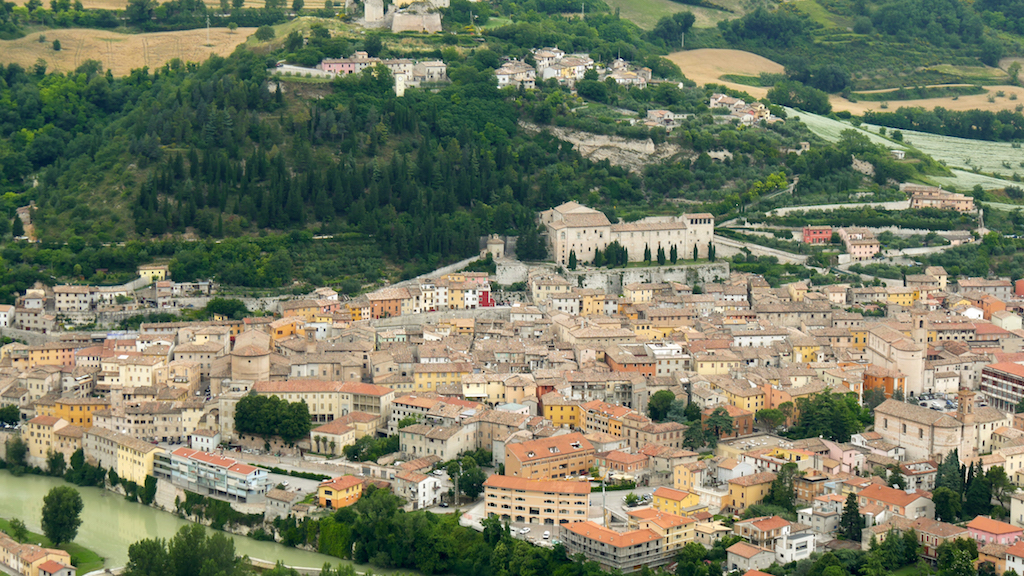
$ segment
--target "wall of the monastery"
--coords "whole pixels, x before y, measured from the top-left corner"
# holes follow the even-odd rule
[[[46,334],[6,327],[0,327],[0,335],[4,336],[24,342],[29,345],[35,345],[49,343],[57,340],[57,336],[53,334]]]
[[[730,271],[728,262],[717,262],[692,265],[682,264],[642,268],[608,269],[566,271],[566,276],[570,283],[585,288],[602,290],[609,294],[622,294],[622,286],[634,283],[647,283],[680,282],[690,285],[717,282],[729,277]]]

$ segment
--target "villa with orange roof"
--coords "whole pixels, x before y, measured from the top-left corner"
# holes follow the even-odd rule
[[[970,536],[981,545],[992,543],[1009,546],[1021,540],[1024,530],[1020,527],[983,516],[978,516],[971,520],[967,525]]]
[[[242,502],[262,502],[270,487],[267,470],[239,462],[233,459],[188,448],[180,447],[169,454],[158,454],[154,461],[153,472],[155,477],[168,479],[174,484],[187,490],[218,499]]]
[[[317,491],[319,505],[324,508],[337,509],[352,505],[360,499],[363,488],[363,481],[359,477],[348,475],[325,481],[320,484]]]
[[[645,566],[653,568],[670,563],[674,557],[674,552],[666,548],[664,538],[652,529],[640,529],[623,532],[618,532],[590,521],[560,525],[557,538],[562,541],[569,557],[581,553],[589,560],[597,562],[602,570],[609,571],[617,569],[624,573],[638,572]]]
[[[676,550],[695,540],[695,529],[697,521],[695,519],[660,511],[653,508],[642,508],[629,511],[628,523],[630,528],[639,529],[649,529],[660,535],[664,540],[664,545],[667,550],[672,551]]]
[[[699,496],[693,493],[666,487],[659,487],[652,493],[652,506],[659,511],[679,515],[687,515],[688,509],[694,508],[699,506],[700,502]]]

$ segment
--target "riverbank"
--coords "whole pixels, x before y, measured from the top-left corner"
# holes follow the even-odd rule
[[[107,567],[123,566],[127,563],[129,546],[139,540],[147,538],[170,538],[184,525],[192,523],[170,512],[128,501],[122,496],[104,489],[89,487],[76,487],[82,496],[84,507],[81,517],[83,522],[75,542],[104,558]],[[43,497],[53,486],[69,485],[61,479],[43,476],[29,476],[15,477],[5,470],[0,470],[0,518],[21,518],[30,530],[39,532]],[[318,569],[328,562],[333,566],[350,563],[358,571],[371,571],[376,574],[392,574],[396,571],[358,565],[340,558],[284,546],[274,542],[260,541],[226,532],[234,540],[236,553],[273,562],[280,561],[289,566]]]
[[[105,559],[93,551],[74,542],[70,542],[55,547],[50,540],[43,535],[32,531],[28,531],[28,543],[36,544],[46,548],[57,548],[71,554],[72,562],[76,567],[79,574],[86,574],[104,567]],[[6,533],[13,538],[13,533],[8,519],[0,518],[0,530]]]

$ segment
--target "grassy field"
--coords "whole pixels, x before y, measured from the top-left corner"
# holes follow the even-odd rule
[[[226,57],[253,32],[256,28],[239,28],[234,33],[225,28],[212,28],[209,32],[209,46],[205,29],[173,32],[128,35],[110,31],[89,29],[54,29],[45,32],[46,42],[40,43],[36,34],[9,41],[0,41],[0,62],[17,63],[30,69],[40,57],[47,62],[49,71],[71,72],[87,60],[98,60],[116,76],[127,76],[131,70],[145,66],[154,69],[175,58],[188,62],[203,62],[213,53]],[[57,52],[52,49],[53,40],[59,40],[63,49]]]
[[[103,568],[104,560],[92,551],[72,542],[60,546],[59,549],[68,552],[76,563],[77,574],[85,574]],[[44,547],[53,547],[51,542],[47,538],[41,534],[29,531],[29,542],[40,544]],[[0,518],[0,530],[10,535],[11,533],[10,524],[7,520]]]
[[[716,25],[719,21],[731,19],[741,16],[761,5],[767,6],[770,4],[764,0],[713,0],[715,4],[719,5],[730,10],[725,11],[689,5],[669,0],[606,0],[607,4],[614,10],[619,8],[621,16],[634,22],[645,29],[652,29],[660,18],[682,11],[690,11],[696,16],[696,27],[711,27]]]

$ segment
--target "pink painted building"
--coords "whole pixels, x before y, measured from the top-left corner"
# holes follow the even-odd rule
[[[803,242],[810,244],[827,244],[831,242],[832,228],[829,226],[807,226],[803,228]]]
[[[1021,539],[1024,529],[1004,522],[994,520],[988,517],[982,516],[978,516],[971,520],[967,525],[970,536],[980,544],[996,544],[1006,546],[1012,545]]]

